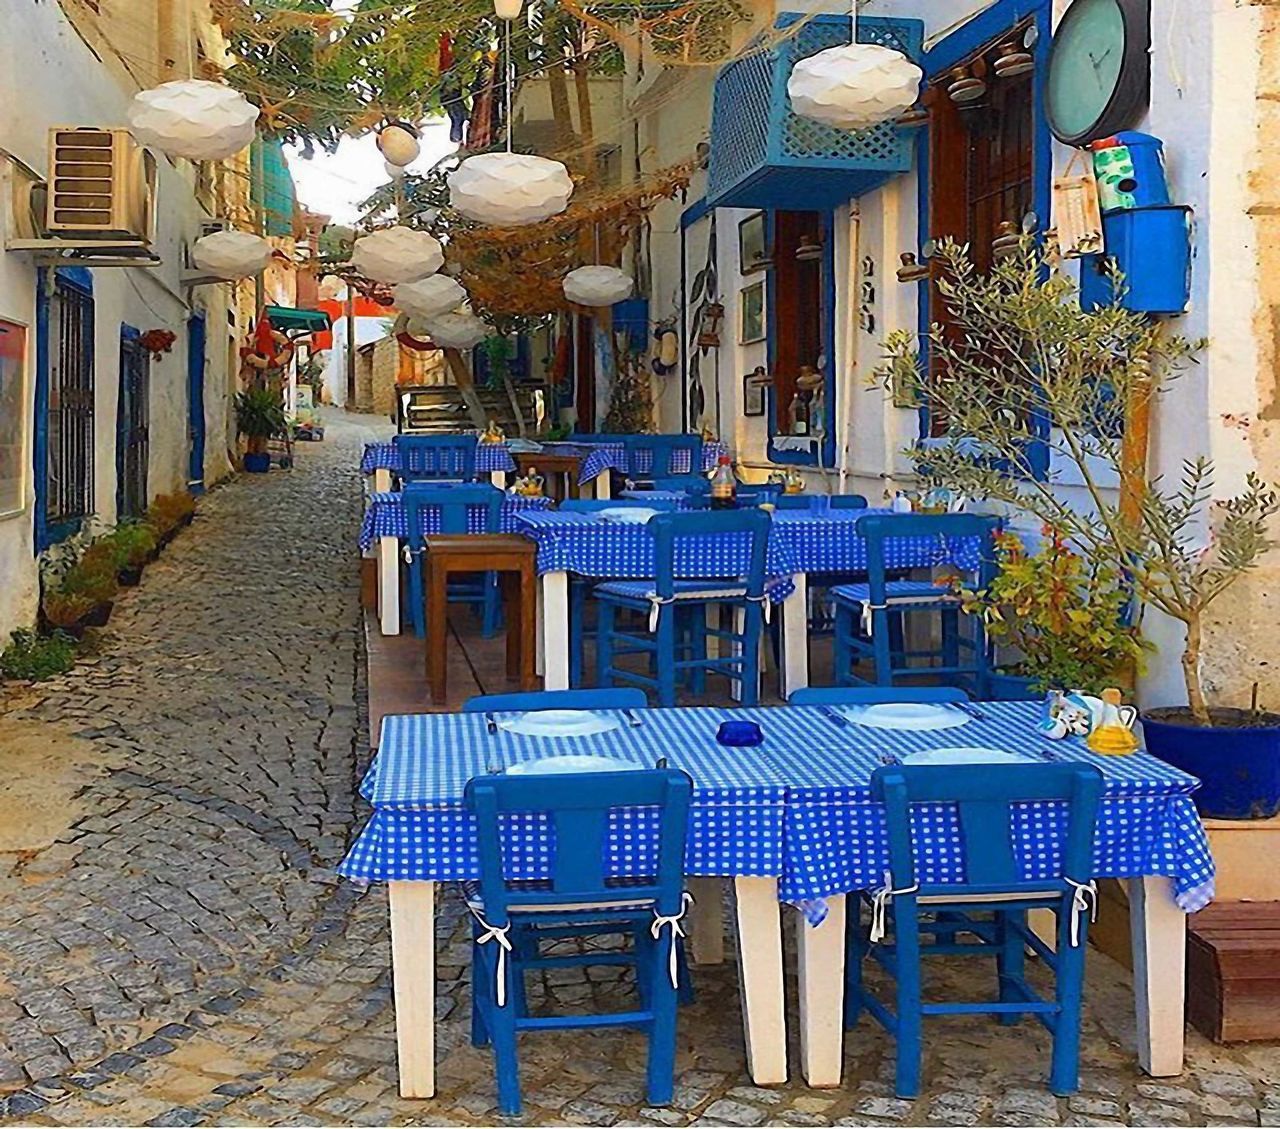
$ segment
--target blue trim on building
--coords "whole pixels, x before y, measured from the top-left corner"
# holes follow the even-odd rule
[[[204,397],[205,391],[207,325],[204,313],[192,313],[187,322],[188,340],[187,360],[188,374],[188,418],[190,440],[188,478],[188,491],[194,495],[204,494],[204,464],[206,441],[206,431]]]
[[[116,484],[115,493],[117,521],[125,511],[125,454],[128,442],[129,422],[129,391],[126,384],[129,379],[129,366],[126,361],[125,352],[126,343],[136,345],[141,335],[141,330],[126,323],[121,323],[119,334],[119,349],[118,358],[116,428],[114,461]]]
[[[693,225],[710,214],[713,209],[705,196],[700,198],[684,210],[681,215],[680,224],[682,230],[686,230]]]

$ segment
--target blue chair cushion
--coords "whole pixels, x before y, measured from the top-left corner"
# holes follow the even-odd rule
[[[716,599],[744,599],[746,589],[745,584],[728,579],[722,580],[703,580],[691,579],[674,581],[674,597],[679,600]],[[651,600],[656,594],[656,586],[653,580],[611,581],[596,586],[594,592],[598,595],[605,595],[637,600]]]
[[[653,908],[653,900],[628,901],[624,896],[616,900],[517,907],[512,908],[512,915],[591,912],[633,912]],[[484,911],[484,902],[479,879],[469,879],[461,883],[464,900],[469,908],[478,911]],[[621,877],[608,880],[608,885],[619,890],[620,894],[629,886],[640,885],[653,885],[653,878],[630,878]],[[511,888],[529,891],[550,890],[550,882],[541,880],[517,880],[509,883]]]
[[[951,588],[932,584],[926,581],[897,580],[886,582],[886,594],[889,604],[897,601],[908,603],[939,601],[953,602],[957,600],[956,594]],[[871,599],[869,583],[859,582],[837,586],[830,591],[833,598],[855,604],[868,604]]]

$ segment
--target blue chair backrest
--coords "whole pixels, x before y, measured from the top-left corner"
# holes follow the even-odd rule
[[[771,522],[769,513],[756,509],[661,513],[650,519],[645,526],[655,541],[655,592],[661,598],[673,597],[676,578],[724,578],[746,583],[746,595],[757,598],[763,595],[767,549]],[[711,538],[736,538],[741,551],[727,554],[739,567],[732,570],[710,571],[703,568],[690,569],[686,549],[697,559],[698,545],[689,543],[695,538],[705,542]],[[677,561],[684,566],[677,574]]]
[[[961,884],[921,884],[921,893],[1040,892],[1065,877],[1081,883],[1092,879],[1095,826],[1102,785],[1101,773],[1091,764],[1031,763],[993,770],[990,765],[888,766],[876,769],[871,778],[872,799],[885,804],[892,883],[895,889],[910,889],[919,879],[911,813],[912,805],[942,805],[956,809],[961,832],[965,881]],[[1066,806],[1066,831],[1061,840],[1061,852],[1051,876],[1026,879],[1014,849],[1016,804],[1057,802]]]
[[[402,494],[410,548],[421,549],[425,540],[429,511],[438,511],[440,516],[438,530],[440,534],[452,535],[474,532],[495,533],[499,531],[503,498],[503,492],[488,484],[436,484],[428,482],[406,483]],[[479,529],[473,529],[469,514],[476,509],[483,510]]]
[[[776,505],[778,501],[783,495],[783,488],[776,483],[759,483],[757,484],[739,484],[736,491],[737,500],[740,505],[758,505],[762,503],[772,503]]]
[[[858,535],[865,539],[867,550],[867,572],[872,605],[883,606],[886,601],[887,573],[890,567],[888,543],[901,538],[978,539],[980,558],[977,587],[984,590],[994,577],[996,568],[993,538],[1001,523],[999,518],[979,515],[959,514],[876,514],[858,518],[856,528]]]
[[[710,491],[710,480],[706,475],[699,473],[689,473],[691,474],[662,476],[653,479],[653,490],[663,491],[682,492],[688,494],[707,495]]]
[[[678,435],[629,435],[624,438],[627,456],[628,475],[633,479],[641,477],[650,479],[684,473],[697,473],[701,468],[702,438],[697,435],[682,434]],[[678,452],[685,452],[685,458],[676,458]],[[648,460],[643,457],[647,452]]]
[[[930,703],[943,704],[970,701],[969,696],[962,688],[946,686],[860,686],[856,687],[806,687],[792,692],[788,699],[789,704],[800,705],[871,704],[906,703]]]
[[[661,769],[547,776],[490,775],[473,778],[465,785],[464,804],[476,819],[481,891],[487,921],[499,927],[507,924],[510,909],[545,905],[596,903],[619,899],[619,887],[608,883],[611,876],[608,858],[612,814],[619,809],[654,809],[656,817],[656,852],[645,874],[629,875],[625,895],[628,901],[655,900],[657,912],[666,915],[680,913],[683,901],[683,867],[692,782],[685,772]],[[508,886],[503,818],[518,813],[523,817],[544,815],[554,827],[554,844],[549,889]]]
[[[476,460],[478,441],[477,435],[451,434],[447,435],[398,435],[393,438],[393,444],[399,456],[402,478],[405,482],[439,480],[474,481],[476,477]]]
[[[627,436],[621,433],[571,433],[563,442],[598,445],[623,443]]]
[[[835,510],[855,510],[867,508],[868,504],[866,497],[859,494],[827,495],[829,508]],[[814,499],[823,495],[799,494],[788,495],[784,494],[777,499],[776,503],[778,510],[802,510],[814,508]]]
[[[563,512],[573,512],[590,513],[619,508],[642,508],[663,511],[671,511],[676,509],[677,503],[670,499],[657,499],[627,498],[625,499],[569,499],[560,503],[558,509]]]
[[[505,712],[567,709],[574,710],[642,709],[648,706],[646,693],[637,687],[618,687],[598,690],[565,690],[477,696],[470,699],[463,705],[463,712]]]

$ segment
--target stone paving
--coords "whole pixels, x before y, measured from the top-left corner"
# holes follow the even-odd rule
[[[0,855],[0,1121],[41,1125],[492,1124],[496,1119],[491,1061],[467,1042],[467,932],[458,901],[447,896],[439,920],[439,1096],[434,1102],[406,1102],[397,1097],[385,895],[337,883],[332,870],[362,818],[354,790],[363,762],[364,680],[355,541],[361,505],[356,453],[376,422],[334,416],[326,443],[300,448],[298,468],[224,486],[203,500],[197,521],[120,603],[95,657],[62,680],[0,696],[0,727],[40,725],[51,741],[94,751],[63,830],[46,846]],[[742,1125],[985,1124],[1280,1125],[1280,1049],[1268,1046],[1224,1050],[1191,1036],[1186,1075],[1174,1080],[1148,1080],[1133,1064],[1132,995],[1123,970],[1096,953],[1090,967],[1080,1095],[1059,1101],[1043,1088],[1048,1036],[1031,1023],[1004,1029],[982,1020],[948,1019],[926,1028],[925,1095],[911,1103],[892,1097],[889,1039],[865,1021],[847,1040],[846,1084],[835,1091],[754,1088],[745,1073],[732,953],[728,964],[696,970],[698,1000],[682,1013],[677,1101],[668,1109],[647,1109],[643,1100],[643,1038],[631,1033],[553,1034],[529,1041],[522,1050],[527,1124]],[[565,970],[532,987],[533,1004],[620,1006],[631,990],[623,975]],[[941,991],[983,992],[974,973],[942,967],[930,981]]]

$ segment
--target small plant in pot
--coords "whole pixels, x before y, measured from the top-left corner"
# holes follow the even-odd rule
[[[125,521],[102,539],[111,546],[114,554],[118,580],[121,586],[132,587],[140,582],[144,566],[152,557],[157,547],[158,541],[156,533],[148,523],[143,521]]]
[[[244,471],[254,473],[266,473],[270,468],[270,456],[267,450],[268,440],[286,430],[286,418],[282,402],[276,394],[266,388],[250,388],[237,394],[235,404],[237,432],[246,439],[246,453],[243,460]]]
[[[1011,663],[994,671],[990,678],[992,696],[999,699],[1029,699],[1054,689],[1099,694],[1105,687],[1118,686],[1131,690],[1147,645],[1129,621],[1131,598],[1118,571],[1105,562],[1086,562],[1057,529],[1046,526],[1039,549],[1029,553],[1019,536],[1005,531],[995,536],[998,571],[986,590],[960,590],[963,610],[983,617],[987,638],[1005,654],[1017,655]]]
[[[77,637],[83,634],[84,628],[105,626],[110,617],[118,588],[115,551],[103,541],[91,542],[87,536],[82,535],[67,541],[45,554],[41,562],[42,597],[41,606],[43,619],[49,624]]]
[[[1196,801],[1203,815],[1226,818],[1264,818],[1280,813],[1280,715],[1210,706],[1200,675],[1205,610],[1274,546],[1267,529],[1280,508],[1277,491],[1251,474],[1235,497],[1215,497],[1212,462],[1203,457],[1187,460],[1177,482],[1147,472],[1150,414],[1164,387],[1183,375],[1205,343],[1175,335],[1165,324],[1115,304],[1082,310],[1075,283],[1061,272],[1053,245],[1025,236],[1016,252],[980,274],[964,248],[945,240],[938,252],[938,289],[947,308],[948,326],[933,325],[928,334],[929,365],[923,364],[914,335],[903,332],[887,337],[882,375],[888,388],[908,388],[947,423],[947,440],[918,453],[933,475],[970,497],[996,502],[1052,527],[1083,557],[1125,579],[1140,601],[1184,625],[1185,643],[1181,659],[1187,705],[1144,712],[1144,734],[1149,751],[1200,778]],[[1057,487],[1058,467],[1069,470],[1076,496]]]

